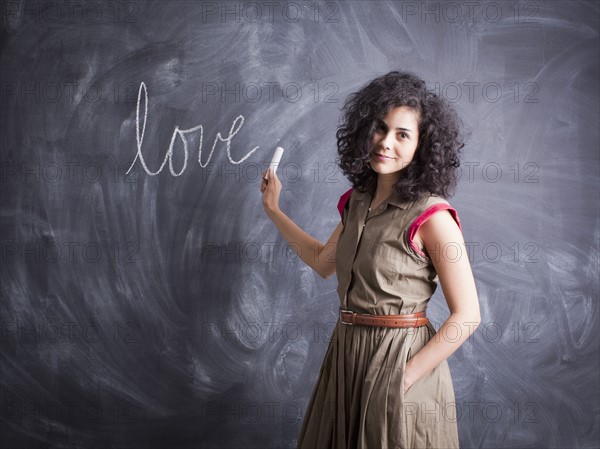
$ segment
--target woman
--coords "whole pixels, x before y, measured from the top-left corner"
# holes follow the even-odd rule
[[[265,212],[306,263],[325,279],[337,273],[340,302],[340,318],[334,330],[305,414],[297,448],[458,448],[457,411],[447,358],[473,333],[480,321],[478,298],[457,212],[447,201],[457,183],[458,153],[463,146],[458,117],[444,100],[427,90],[423,81],[410,72],[394,71],[375,79],[347,99],[343,109],[343,123],[336,133],[340,168],[353,186],[337,203],[341,219],[325,246],[308,235],[278,208],[281,184],[277,176],[267,169],[268,179],[261,187]],[[439,281],[451,314],[437,332],[427,318],[425,311]]]

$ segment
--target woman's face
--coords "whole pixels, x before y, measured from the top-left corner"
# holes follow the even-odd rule
[[[372,144],[372,153],[370,161],[370,165],[374,171],[382,175],[395,174],[399,175],[399,171],[406,167],[413,159],[417,148],[419,139],[417,122],[418,116],[416,112],[404,106],[392,108],[378,125],[373,137]]]

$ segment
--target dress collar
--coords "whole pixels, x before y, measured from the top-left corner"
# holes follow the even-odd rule
[[[405,209],[413,202],[400,199],[394,192],[380,204],[390,204],[395,206],[401,209]],[[372,195],[367,192],[361,192],[355,188],[352,196],[354,201],[364,201],[369,205],[372,199]]]

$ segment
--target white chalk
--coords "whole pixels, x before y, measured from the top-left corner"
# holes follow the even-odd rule
[[[282,147],[277,147],[272,158],[269,168],[273,170],[274,174],[275,173],[278,165],[279,164],[283,154],[284,150]],[[267,176],[265,174],[264,180],[268,180]]]

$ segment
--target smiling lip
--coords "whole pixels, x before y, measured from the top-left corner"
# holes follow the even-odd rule
[[[376,154],[376,156],[379,160],[384,161],[393,160],[396,158],[387,157],[383,155],[379,154]]]

